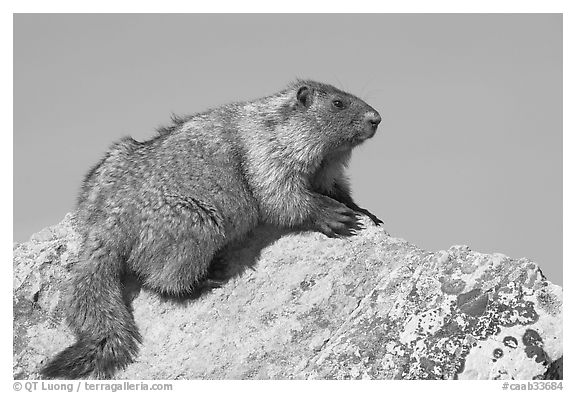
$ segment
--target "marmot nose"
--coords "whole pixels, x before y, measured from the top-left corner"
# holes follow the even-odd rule
[[[374,130],[376,129],[381,121],[381,116],[376,112],[368,112],[366,115],[366,119],[371,125]]]

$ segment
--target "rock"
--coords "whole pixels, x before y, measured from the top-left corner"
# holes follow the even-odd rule
[[[314,232],[290,233],[267,227],[257,228],[247,241],[230,246],[219,259],[220,270],[227,281],[222,287],[183,298],[165,298],[142,288],[135,278],[127,279],[126,290],[131,299],[135,318],[144,339],[137,361],[118,374],[118,379],[415,379],[562,379],[562,289],[546,280],[535,263],[526,259],[515,260],[500,254],[488,255],[475,252],[465,245],[437,252],[427,252],[405,241],[391,237],[381,228],[366,223],[367,229],[352,238],[331,239]],[[52,356],[73,342],[74,337],[63,321],[65,306],[60,299],[80,246],[70,213],[63,222],[14,247],[14,379],[39,379],[38,369]]]

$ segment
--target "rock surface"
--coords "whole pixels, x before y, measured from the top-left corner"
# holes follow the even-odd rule
[[[390,237],[381,227],[369,226],[354,238],[329,239],[318,233],[288,233],[264,227],[257,229],[245,243],[233,246],[222,255],[222,270],[228,279],[223,287],[185,298],[163,298],[141,287],[135,279],[127,280],[126,289],[132,300],[135,318],[144,339],[137,361],[116,376],[120,379],[393,379],[562,379],[562,289],[546,280],[536,264],[526,259],[514,260],[500,254],[488,255],[474,252],[465,246],[453,246],[448,251],[427,252],[403,240]],[[68,214],[62,223],[33,235],[29,241],[14,246],[14,371],[14,379],[38,379],[38,370],[47,359],[73,342],[74,337],[63,322],[64,303],[60,301],[79,248],[79,239],[74,227],[73,216]]]

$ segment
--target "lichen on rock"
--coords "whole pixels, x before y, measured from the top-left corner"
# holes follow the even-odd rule
[[[126,289],[131,299],[135,318],[144,339],[137,361],[118,374],[118,379],[361,379],[538,379],[562,377],[562,289],[546,280],[535,263],[526,259],[512,259],[500,254],[480,254],[463,245],[436,252],[427,252],[403,240],[392,237],[384,230],[365,221],[367,228],[354,237],[331,240],[315,232],[290,232],[264,227],[257,228],[246,240],[231,246],[219,256],[218,263],[228,282],[222,287],[183,298],[165,298],[147,290],[134,278],[127,278]],[[64,323],[63,293],[81,245],[70,213],[61,224],[46,229],[14,248],[14,379],[39,378],[38,370],[47,359],[73,342],[74,338]]]

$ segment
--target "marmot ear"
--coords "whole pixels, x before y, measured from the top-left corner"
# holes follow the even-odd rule
[[[312,93],[311,89],[307,86],[303,86],[298,89],[297,94],[297,98],[298,102],[306,107],[309,107],[312,101]]]

